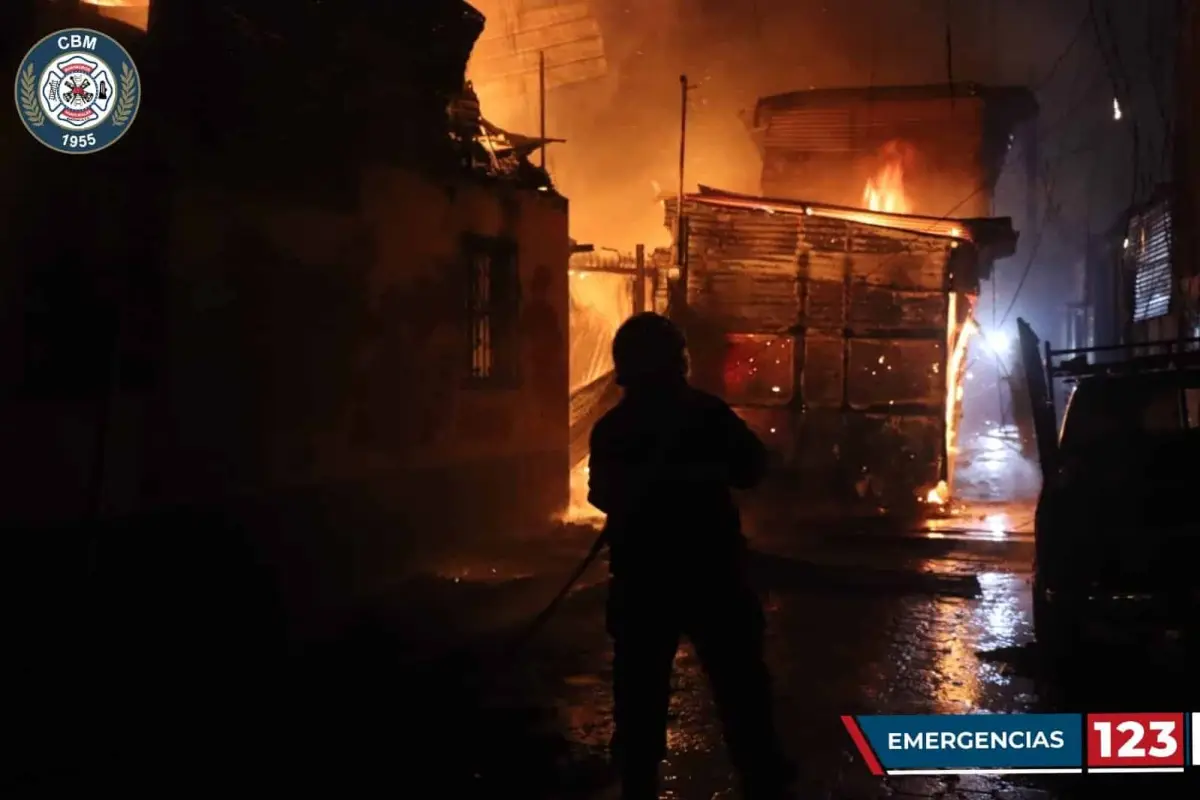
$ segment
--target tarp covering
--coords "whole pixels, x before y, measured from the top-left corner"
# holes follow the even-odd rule
[[[618,327],[633,312],[633,277],[621,274],[573,270],[570,279],[570,387],[572,393],[592,384],[613,369],[611,354],[612,339]]]
[[[620,393],[613,380],[612,341],[618,327],[633,311],[633,277],[628,275],[572,269],[570,277],[570,372],[571,406],[570,415],[572,464],[586,459],[589,433],[596,420],[616,402]]]

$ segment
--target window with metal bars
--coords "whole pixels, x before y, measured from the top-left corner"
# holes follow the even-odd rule
[[[1139,322],[1167,315],[1171,309],[1173,275],[1171,259],[1171,219],[1169,206],[1163,203],[1134,218],[1130,225],[1128,241],[1129,254],[1134,272],[1133,303],[1133,321]]]
[[[519,336],[520,284],[515,243],[508,239],[470,235],[464,238],[463,251],[467,275],[468,382],[476,385],[509,388],[518,385],[520,377],[520,343]]]

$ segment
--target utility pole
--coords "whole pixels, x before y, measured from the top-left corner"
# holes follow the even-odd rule
[[[682,254],[683,216],[685,168],[687,114],[687,106],[689,86],[686,75],[680,75],[681,99],[681,119],[679,150],[678,179],[676,218],[676,266],[682,270],[685,260]]]
[[[675,228],[675,266],[678,272],[678,284],[680,305],[686,306],[688,282],[686,246],[687,227],[684,214],[686,139],[688,103],[689,90],[696,87],[690,86],[686,75],[680,75],[681,106],[677,201]]]
[[[542,142],[540,150],[540,166],[544,170],[546,166],[546,93],[545,68],[545,55],[544,51],[539,51],[539,101],[540,135]]]

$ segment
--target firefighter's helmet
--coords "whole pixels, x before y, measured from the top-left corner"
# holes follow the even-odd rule
[[[686,339],[680,329],[666,317],[652,312],[646,312],[635,315],[622,324],[615,335],[612,348],[617,384],[623,387],[652,383],[656,384],[686,378],[688,370]]]

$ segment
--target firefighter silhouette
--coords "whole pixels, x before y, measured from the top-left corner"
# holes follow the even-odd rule
[[[773,719],[769,677],[763,656],[765,620],[762,607],[745,570],[747,550],[732,489],[752,488],[763,478],[767,457],[763,444],[725,402],[689,385],[685,337],[673,323],[658,314],[646,313],[631,317],[615,334],[613,350],[617,381],[625,391],[622,400],[597,423],[591,435],[589,502],[607,514],[606,529],[610,570],[607,627],[613,643],[614,759],[620,773],[624,800],[650,800],[658,797],[659,766],[666,753],[666,732],[673,663],[682,636],[689,638],[709,678],[730,756],[749,800],[777,800],[786,796],[792,773],[778,742]]]

